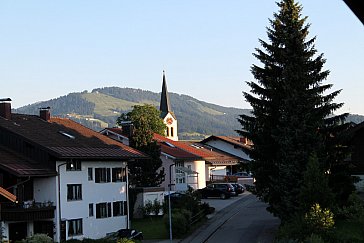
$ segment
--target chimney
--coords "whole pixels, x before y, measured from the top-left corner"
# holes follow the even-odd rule
[[[240,142],[246,145],[248,142],[247,138],[245,137],[240,137]]]
[[[129,137],[127,138],[131,138],[134,132],[134,127],[131,121],[123,121],[125,122],[121,122],[122,132]]]
[[[10,98],[6,98],[4,99],[0,99],[0,116],[6,119],[10,120],[11,118],[11,100]]]
[[[44,120],[45,121],[49,121],[50,119],[50,107],[46,107],[44,108],[40,108],[40,118]]]

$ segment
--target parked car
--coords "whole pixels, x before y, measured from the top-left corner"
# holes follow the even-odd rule
[[[230,198],[231,196],[235,196],[236,194],[234,187],[230,184],[232,183],[211,183],[213,184],[209,184],[207,187],[198,190],[201,194],[202,198],[214,197],[218,197],[222,199]]]
[[[245,188],[242,184],[238,183],[231,183],[234,187],[235,191],[237,195],[245,192]]]
[[[117,240],[122,238],[139,240],[143,240],[143,236],[142,232],[140,232],[134,229],[121,229],[117,231],[109,234],[106,237],[106,239],[111,240]]]
[[[252,177],[252,174],[248,172],[242,171],[244,172],[238,172],[233,174],[233,176],[240,177]]]

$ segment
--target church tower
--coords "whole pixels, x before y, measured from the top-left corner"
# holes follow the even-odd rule
[[[165,76],[165,72],[163,70],[163,80],[161,97],[160,104],[161,117],[166,125],[167,127],[165,136],[171,140],[178,141],[177,126],[177,121],[176,117],[173,112],[172,112],[168,93],[167,88],[166,80]]]

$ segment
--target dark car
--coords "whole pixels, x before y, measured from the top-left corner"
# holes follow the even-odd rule
[[[231,182],[232,186],[234,186],[236,194],[240,194],[245,192],[245,188],[242,184],[238,183],[232,183]]]
[[[143,240],[143,236],[142,232],[140,232],[134,229],[121,229],[117,231],[109,234],[106,237],[106,239],[111,240],[117,240],[122,238],[139,240]]]
[[[236,194],[234,187],[229,183],[211,183],[213,184],[209,184],[207,187],[198,190],[201,194],[202,198],[214,197],[218,197],[222,199],[230,198],[231,196],[235,196]]]
[[[233,176],[244,178],[248,178],[252,177],[252,174],[248,172],[242,171],[243,172],[238,172],[233,174]]]

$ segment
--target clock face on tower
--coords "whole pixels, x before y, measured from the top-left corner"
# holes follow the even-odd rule
[[[173,119],[171,118],[167,118],[166,122],[167,122],[168,125],[171,125],[173,123]]]

